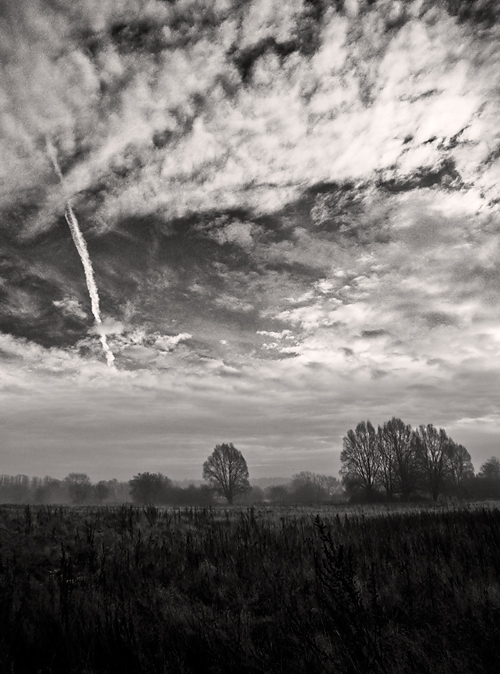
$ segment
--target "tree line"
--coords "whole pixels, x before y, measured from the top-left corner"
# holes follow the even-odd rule
[[[115,479],[92,483],[88,475],[83,473],[72,473],[62,480],[50,477],[29,477],[25,475],[0,475],[0,503],[81,505],[125,503],[180,506],[195,506],[204,507],[222,502],[228,502],[222,491],[206,484],[181,487],[161,473],[142,472],[126,482],[120,482]],[[265,502],[283,504],[327,503],[336,500],[342,500],[344,493],[340,480],[332,476],[323,475],[307,471],[303,471],[292,476],[288,483],[270,485],[265,488],[254,485],[249,489],[233,497],[233,504],[250,505]]]
[[[193,485],[183,488],[161,473],[142,473],[128,481],[104,480],[93,483],[87,473],[70,473],[66,478],[58,479],[48,476],[43,478],[37,477],[0,475],[0,503],[51,504],[73,505],[123,503],[132,502],[139,504],[153,503],[160,504],[206,506],[214,502],[213,495],[205,485],[198,487]]]
[[[500,460],[495,456],[484,463],[476,477],[469,452],[464,446],[453,441],[442,428],[436,428],[433,424],[421,425],[414,429],[399,418],[393,418],[375,429],[370,421],[361,421],[354,430],[349,430],[343,440],[341,476],[344,487],[351,500],[375,501],[383,498],[389,500],[397,498],[404,501],[428,496],[435,501],[443,495],[461,498],[500,498]]]
[[[241,452],[231,443],[223,443],[216,446],[203,465],[203,477],[206,483],[199,488],[206,496],[207,500],[221,498],[231,505],[236,502],[241,504],[268,501],[283,503],[313,503],[330,502],[341,497],[343,491],[339,480],[332,476],[321,475],[307,471],[295,474],[288,485],[271,485],[265,490],[250,485],[248,466]],[[168,478],[160,474],[140,473],[130,481],[132,499],[137,503],[145,504],[149,503],[158,504],[171,502],[170,493],[172,486]]]
[[[100,504],[122,502],[132,502],[138,505],[206,506],[213,505],[222,500],[229,504],[238,503],[243,505],[269,501],[280,503],[315,503],[328,502],[342,497],[342,486],[337,478],[305,471],[294,475],[287,485],[271,485],[266,489],[250,485],[248,466],[241,452],[231,443],[223,443],[216,446],[203,465],[204,484],[197,486],[193,484],[183,488],[162,473],[141,472],[127,482],[112,480],[93,483],[86,473],[70,473],[63,481],[50,477],[41,478],[22,475],[12,476],[0,475],[0,502],[7,503],[58,504]]]
[[[0,475],[0,502],[7,503],[59,504],[97,503],[101,504],[112,501],[129,501],[129,486],[127,482],[120,482],[116,479],[99,481],[93,484],[86,473],[71,473],[63,479],[54,478],[50,476],[40,477],[29,477],[23,474],[13,476],[5,475]]]
[[[103,480],[93,484],[86,473],[71,473],[63,479],[0,475],[0,503],[62,504],[96,504],[132,502],[138,505],[208,506],[220,502],[250,504],[266,501],[281,504],[307,504],[330,503],[347,499],[351,501],[408,500],[429,497],[436,501],[441,495],[473,499],[500,498],[500,460],[495,456],[487,460],[476,475],[467,449],[449,438],[445,431],[430,424],[413,429],[400,419],[394,418],[375,429],[370,421],[360,423],[343,438],[341,481],[332,476],[305,471],[295,474],[287,484],[270,485],[265,489],[250,485],[248,466],[241,452],[231,443],[218,444],[203,465],[203,476],[205,484],[183,488],[161,473],[140,472],[127,482]]]

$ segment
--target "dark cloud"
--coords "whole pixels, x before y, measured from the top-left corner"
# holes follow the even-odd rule
[[[445,312],[431,311],[423,314],[423,317],[428,323],[431,328],[438,325],[457,326],[458,324],[456,317]]]
[[[460,175],[456,169],[453,159],[444,159],[439,166],[426,168],[422,168],[409,175],[397,177],[383,178],[377,182],[377,186],[392,193],[396,193],[437,186],[447,189],[455,190],[460,189],[464,186]],[[433,138],[426,142],[433,142],[437,139]]]
[[[382,329],[378,330],[366,330],[362,331],[361,335],[363,338],[374,339],[388,335],[389,333]]]
[[[462,22],[469,22],[475,25],[490,28],[500,22],[500,9],[496,0],[445,0],[444,5],[450,14]]]

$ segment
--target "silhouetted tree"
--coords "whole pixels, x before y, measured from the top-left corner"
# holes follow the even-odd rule
[[[245,493],[251,489],[249,482],[249,474],[246,462],[240,451],[234,447],[233,443],[216,445],[212,454],[203,465],[203,477],[208,483],[214,491],[225,497],[231,506],[236,495]]]
[[[444,429],[437,429],[431,424],[426,425],[420,425],[414,432],[415,436],[417,456],[425,485],[430,492],[433,500],[436,501],[439,495],[442,491],[443,485],[449,468],[447,459],[450,441]]]
[[[69,499],[67,492],[67,483],[49,476],[45,476],[44,478],[39,480],[33,494],[33,503],[45,504],[67,502]]]
[[[459,496],[462,494],[464,486],[470,479],[474,477],[474,469],[470,455],[468,451],[465,447],[450,440],[446,450],[448,471],[447,480],[453,493]]]
[[[478,477],[487,479],[500,480],[500,460],[495,456],[493,456],[483,463],[478,472]]]
[[[172,486],[172,481],[167,477],[159,473],[154,473],[144,472],[136,475],[129,481],[130,489],[130,494],[134,502],[142,505],[151,504],[163,504],[168,502],[169,498],[169,492]]]
[[[376,433],[377,441],[376,447],[374,451],[378,452],[380,461],[380,467],[376,481],[378,486],[384,488],[387,499],[392,499],[396,490],[397,468],[395,451],[392,443],[385,442],[383,427],[379,426]]]
[[[92,492],[92,485],[89,476],[83,473],[70,473],[65,479],[66,484],[67,482],[68,493],[71,499],[74,504],[80,504],[89,500]]]
[[[307,471],[303,471],[293,476],[290,491],[289,498],[294,501],[311,503],[329,501],[335,493],[340,492],[340,483],[335,477],[318,474]]]
[[[482,464],[475,479],[470,481],[472,489],[473,497],[481,499],[500,499],[500,461],[496,456],[492,456]]]
[[[381,483],[386,487],[387,494],[395,492],[401,494],[402,501],[408,501],[412,493],[417,488],[419,473],[415,439],[411,426],[404,423],[401,419],[393,417],[390,421],[386,422],[379,430],[379,441],[381,450],[382,470],[386,480]]]
[[[30,480],[28,476],[24,475],[9,476],[7,475],[0,475],[0,502],[17,503],[27,503],[30,498]]]
[[[102,502],[108,498],[110,494],[110,488],[106,481],[99,481],[95,486],[95,494],[98,501]]]
[[[368,499],[374,494],[381,463],[381,458],[378,449],[378,440],[376,431],[370,421],[358,423],[355,430],[349,430],[347,434],[343,439],[343,450],[341,454],[343,482],[348,491],[354,492],[361,489]]]

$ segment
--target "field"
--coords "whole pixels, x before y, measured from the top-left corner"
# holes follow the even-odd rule
[[[128,506],[74,508],[68,507],[0,506],[0,671],[10,674],[176,673],[249,673],[448,674],[500,672],[500,510],[493,505],[443,508],[325,507],[316,509],[244,508],[166,509]]]

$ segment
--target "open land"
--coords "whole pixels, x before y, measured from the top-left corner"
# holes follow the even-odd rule
[[[316,508],[224,507],[176,509],[122,505],[102,507],[0,506],[0,670],[14,674],[174,673],[330,672],[392,674],[404,672],[466,674],[500,671],[500,510],[494,503],[438,506],[325,506]]]

